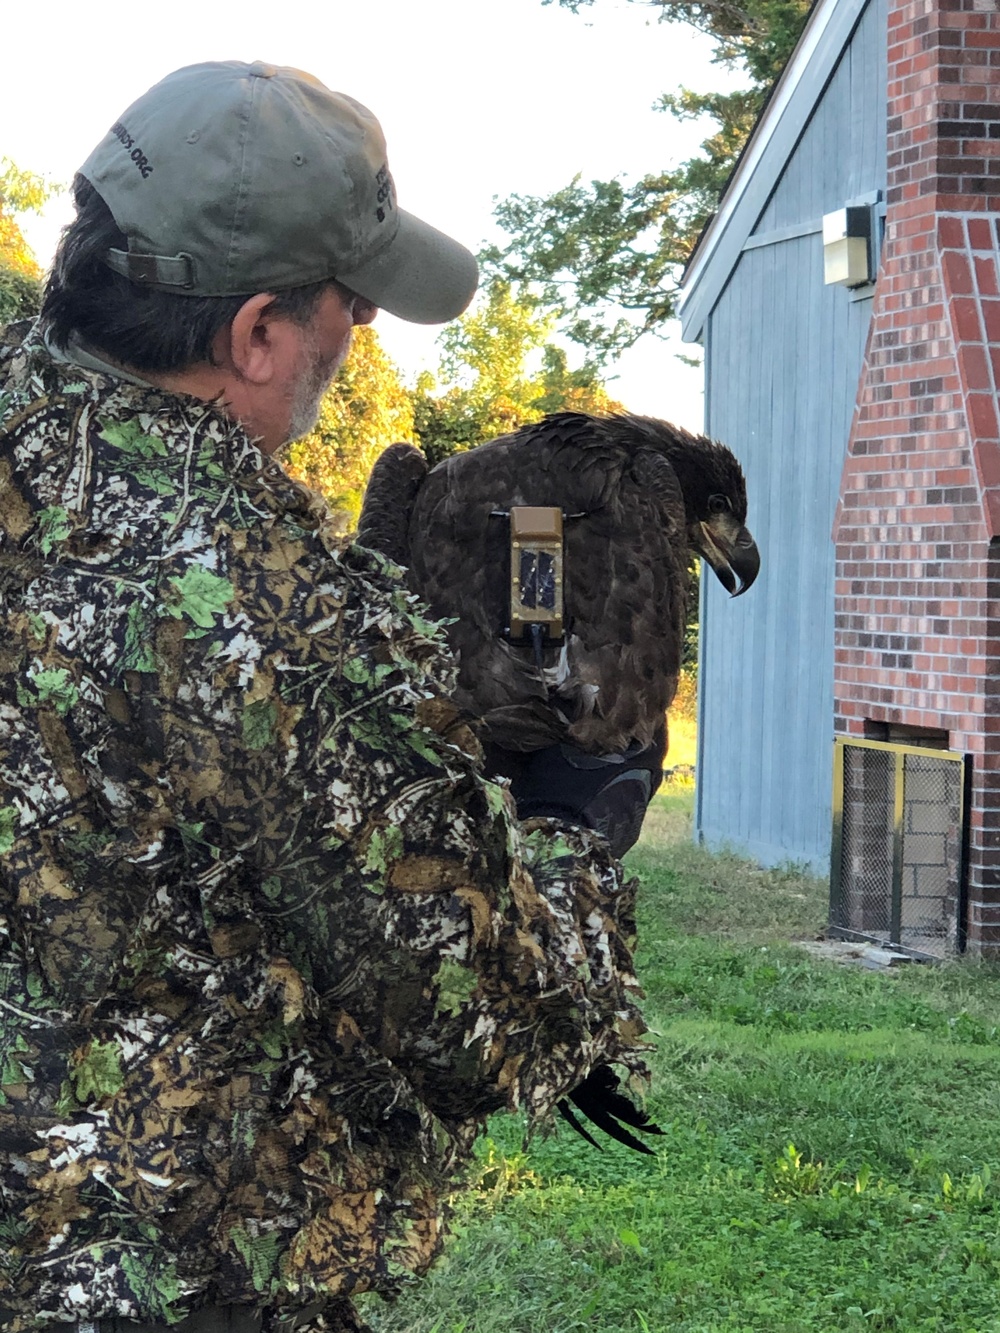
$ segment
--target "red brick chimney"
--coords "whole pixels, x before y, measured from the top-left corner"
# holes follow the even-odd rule
[[[1000,370],[1000,23],[997,0],[890,0],[888,36],[888,188],[886,228],[868,342],[836,519],[835,726],[842,735],[892,738],[920,728],[946,734],[945,746],[972,755],[968,883],[968,943],[972,952],[1000,952],[1000,434],[997,399]]]

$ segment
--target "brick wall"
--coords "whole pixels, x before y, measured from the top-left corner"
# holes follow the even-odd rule
[[[973,755],[969,891],[969,945],[975,952],[1000,952],[1000,497],[1000,435],[996,395],[1000,379],[1000,96],[1000,14],[994,0],[891,0],[888,39],[888,208],[879,279],[836,522],[835,723],[838,732],[863,736],[876,723],[946,730],[950,747]]]

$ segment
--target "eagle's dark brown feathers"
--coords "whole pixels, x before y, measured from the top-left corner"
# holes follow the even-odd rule
[[[414,445],[398,443],[385,450],[376,462],[377,482],[367,488],[357,536],[358,543],[380,552],[400,564],[409,565],[409,545],[408,522],[418,492],[428,472],[428,466],[422,451]]]
[[[592,753],[612,753],[650,743],[676,690],[682,655],[691,549],[708,559],[731,592],[749,585],[757,571],[756,549],[744,526],[747,499],[741,468],[726,447],[651,418],[562,413],[444,461],[423,477],[420,452],[409,445],[390,446],[377,461],[366,495],[358,539],[408,566],[408,583],[439,617],[455,618],[447,633],[459,659],[458,704],[485,719],[493,744],[524,752],[566,740]],[[530,647],[512,644],[501,637],[508,618],[508,526],[496,513],[520,505],[561,507],[564,517],[566,635],[564,646],[546,646],[541,671]]]
[[[760,567],[756,547],[745,527],[746,497],[742,471],[726,447],[655,420],[628,416],[600,418],[566,412],[444,461],[428,473],[422,453],[408,445],[393,445],[377,460],[366,495],[357,539],[408,567],[407,582],[438,617],[451,619],[448,634],[459,661],[458,704],[486,721],[487,759],[508,775],[509,763],[533,765],[541,756],[508,753],[539,751],[563,741],[600,755],[619,755],[635,745],[659,752],[665,741],[664,715],[676,689],[683,651],[689,561],[693,550],[702,554],[731,593],[745,590]],[[515,506],[557,507],[563,511],[565,643],[545,646],[540,662],[532,644],[514,644],[503,636],[509,614],[509,529],[505,515]],[[662,1132],[619,1090],[618,1076],[601,1064],[568,1096],[575,1108],[620,1142],[643,1153],[651,1152],[626,1126],[650,1135]],[[558,1109],[589,1142],[595,1142],[564,1099]]]

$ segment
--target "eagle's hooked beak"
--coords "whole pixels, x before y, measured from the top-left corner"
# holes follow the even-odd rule
[[[710,520],[694,523],[692,533],[693,543],[698,551],[712,567],[719,580],[732,596],[740,596],[754,583],[760,568],[760,557],[757,545],[746,527],[739,525],[731,513],[712,515]]]

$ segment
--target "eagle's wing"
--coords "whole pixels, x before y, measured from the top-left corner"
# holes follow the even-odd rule
[[[675,475],[663,456],[639,444],[634,452],[602,433],[600,420],[566,413],[446,460],[429,473],[417,496],[409,526],[410,583],[437,615],[456,618],[448,633],[460,660],[458,704],[486,718],[493,742],[508,749],[533,750],[567,739],[598,753],[624,750],[634,739],[649,745],[675,687],[683,639],[687,555],[683,502]],[[542,672],[530,647],[510,644],[501,635],[508,622],[509,528],[503,514],[515,505],[558,506],[565,513],[565,575],[566,643],[546,649]]]
[[[427,461],[422,451],[412,444],[397,443],[387,447],[376,460],[366,488],[357,534],[358,543],[380,552],[397,563],[405,566],[410,564],[408,536],[410,517],[417,494],[428,472]]]
[[[571,697],[590,686],[597,686],[593,709],[576,708],[570,738],[583,749],[611,753],[625,748],[633,741],[649,745],[676,691],[683,650],[688,582],[688,554],[683,500],[676,474],[664,456],[642,447],[631,455],[606,506],[566,525],[565,552],[569,678],[559,691]]]

